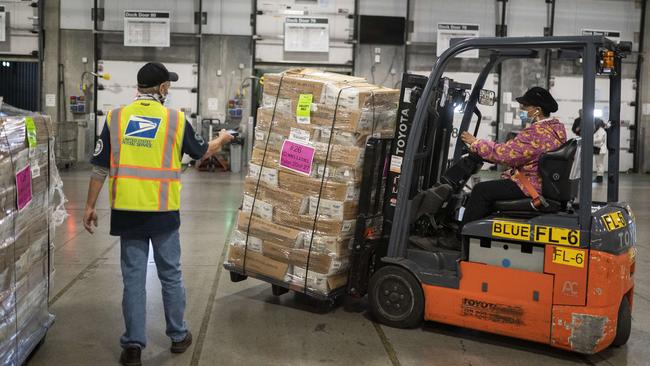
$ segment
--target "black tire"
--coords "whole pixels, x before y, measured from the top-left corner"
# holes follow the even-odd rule
[[[424,303],[424,297],[420,283],[411,273],[404,268],[392,265],[388,265],[383,267],[373,274],[370,280],[369,287],[369,303],[371,312],[376,319],[381,323],[392,327],[401,328],[413,328],[418,326],[423,320]]]
[[[631,307],[627,296],[624,296],[621,302],[618,313],[617,322],[616,332],[616,336],[612,343],[613,346],[618,347],[625,345],[630,337],[631,331],[632,318],[631,311]]]

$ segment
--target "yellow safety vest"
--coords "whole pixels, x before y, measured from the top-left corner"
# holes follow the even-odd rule
[[[110,111],[106,119],[109,128],[111,149],[109,187],[111,207],[118,210],[153,212],[175,211],[180,209],[180,197],[181,151],[185,125],[185,117],[183,112],[166,108],[155,100],[138,100],[127,106]]]

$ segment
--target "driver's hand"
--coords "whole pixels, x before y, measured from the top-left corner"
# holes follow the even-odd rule
[[[477,139],[473,135],[466,131],[463,131],[461,135],[461,139],[464,143],[468,145],[472,145]]]

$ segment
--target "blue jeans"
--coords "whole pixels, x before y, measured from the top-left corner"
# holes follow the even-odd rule
[[[158,275],[162,288],[162,293],[166,323],[166,334],[175,342],[182,341],[188,333],[187,326],[184,320],[184,313],[186,305],[186,296],[180,266],[180,242],[178,229],[173,231],[149,236],[121,236],[121,267],[124,287],[122,306],[126,329],[120,340],[122,347],[136,345],[142,348],[146,347],[146,283],[149,247],[151,241]]]

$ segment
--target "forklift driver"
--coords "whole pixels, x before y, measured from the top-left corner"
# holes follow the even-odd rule
[[[493,163],[505,165],[509,167],[502,175],[504,179],[482,182],[475,185],[466,204],[461,225],[488,216],[492,211],[492,204],[496,201],[522,199],[528,197],[533,199],[535,207],[540,207],[541,178],[538,169],[539,158],[544,153],[555,150],[568,140],[565,127],[558,119],[550,117],[550,113],[558,111],[558,104],[548,91],[540,87],[532,87],[521,97],[515,98],[520,104],[521,111],[519,115],[526,127],[513,139],[504,143],[497,143],[483,139],[479,139],[467,132],[463,132],[461,136],[462,141],[468,145],[471,152],[478,154],[484,160]]]

